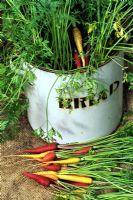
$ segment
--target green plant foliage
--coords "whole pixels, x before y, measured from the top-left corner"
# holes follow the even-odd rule
[[[14,55],[11,55],[15,57],[15,56],[25,60],[26,62],[31,63],[38,66],[43,66],[45,62],[45,66],[48,67],[48,59],[52,57],[52,53],[50,48],[48,47],[49,43],[48,40],[43,39],[41,36],[41,31],[42,27],[38,24],[41,19],[42,21],[42,17],[40,14],[38,17],[38,12],[35,6],[35,2],[33,5],[29,2],[28,4],[23,4],[23,1],[10,1],[10,0],[6,2],[10,5],[8,5],[5,11],[5,17],[3,17],[3,25],[4,23],[3,30],[3,34],[5,34],[7,40],[12,41],[15,49]]]
[[[3,54],[1,55],[0,72],[0,102],[1,108],[0,115],[1,113],[0,125],[0,141],[2,142],[7,139],[12,139],[19,131],[19,121],[20,117],[24,114],[27,108],[28,103],[26,98],[24,95],[25,88],[29,85],[27,84],[31,82],[34,80],[34,74],[30,71],[24,70],[26,71],[22,73],[22,65],[20,61],[18,65],[18,59],[11,63],[9,61],[10,56],[12,51],[14,51],[14,49],[11,43],[7,43],[3,41],[3,43],[1,43],[1,48],[3,48]],[[4,42],[4,47],[3,45]]]
[[[41,137],[41,138],[46,140],[44,141],[50,142],[54,142],[53,138],[55,137],[53,136],[59,136],[57,137],[62,138],[61,134],[56,130],[52,128],[48,131],[48,134],[44,135],[45,134],[43,130],[40,128],[38,129],[37,129],[33,131],[33,135],[37,137]]]
[[[129,88],[131,90],[133,90],[133,73],[129,73],[128,76],[128,81],[130,85]]]
[[[62,199],[74,199],[79,198],[83,200],[90,200],[88,199],[95,200],[93,199],[100,200],[114,200],[112,199],[120,200],[124,200],[126,199],[131,200],[133,196],[133,169],[132,171],[133,163],[133,156],[132,158],[133,150],[132,144],[133,136],[133,122],[128,122],[123,125],[123,127],[118,128],[116,132],[112,134],[102,137],[91,142],[80,143],[75,143],[75,147],[77,144],[77,150],[82,148],[84,146],[90,146],[94,148],[88,153],[84,155],[79,155],[81,159],[78,164],[71,165],[69,170],[62,171],[62,174],[70,174],[68,175],[74,174],[88,176],[93,178],[93,183],[86,187],[82,188],[73,186],[70,182],[60,181],[61,189],[57,191],[57,199],[60,199],[62,196]],[[66,159],[70,158],[72,153],[75,149],[71,148],[70,149],[59,151],[57,155],[60,159]]]
[[[17,1],[13,0],[7,0],[7,7],[5,10],[5,16],[3,17],[4,23],[3,31],[6,35],[7,39],[13,41],[14,44],[21,57],[24,56],[24,60],[37,66],[48,68],[53,68],[57,69],[64,68],[66,64],[71,67],[72,64],[71,47],[68,30],[71,23],[75,21],[74,17],[69,15],[70,11],[71,0],[64,3],[64,1],[45,1],[39,0],[41,1],[35,1],[31,0],[24,4],[22,0]],[[6,31],[11,30],[8,32]]]
[[[114,51],[131,51],[131,45],[126,46],[126,40],[128,39],[128,35],[133,28],[132,25],[132,6],[125,1],[106,0],[96,1],[76,1],[70,1],[72,0],[64,1],[60,0],[56,1],[52,0],[47,1],[45,0],[39,0],[37,1],[31,0],[25,3],[21,0],[6,0],[6,5],[3,9],[4,12],[3,17],[3,22],[4,26],[2,31],[8,40],[13,42],[18,56],[37,67],[43,67],[58,70],[69,70],[73,68],[73,62],[74,64],[73,55],[74,48],[72,33],[72,28],[76,23],[81,30],[83,37],[84,47],[88,47],[87,55],[89,55],[90,61],[90,65],[97,67],[108,59]]]
[[[83,73],[83,74],[78,71],[79,72],[77,72],[70,76],[69,81],[68,79],[68,75],[64,76],[63,74],[64,79],[63,77],[63,81],[64,80],[62,84],[58,87],[57,92],[59,95],[59,102],[61,98],[63,100],[62,102],[64,106],[63,106],[64,108],[69,106],[69,102],[65,99],[70,98],[78,97],[79,93],[81,93],[82,92],[86,97],[88,99],[94,100],[94,96],[97,94],[98,96],[97,91],[98,87],[100,87],[100,84],[102,89],[105,89],[103,88],[102,87],[102,83],[99,83],[99,81],[91,77],[89,73]],[[98,91],[101,92],[101,91],[102,90]],[[95,70],[94,68],[93,70]],[[96,99],[95,100],[96,102]]]

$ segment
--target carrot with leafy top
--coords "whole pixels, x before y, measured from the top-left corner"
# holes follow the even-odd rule
[[[77,49],[82,61],[82,65],[84,68],[85,64],[85,59],[83,54],[83,50],[82,37],[81,33],[79,29],[80,28],[74,27],[72,30],[75,44],[76,44]]]
[[[15,156],[22,157],[31,158],[35,159],[39,159],[43,158],[48,154],[50,153],[48,152],[43,152],[45,153],[35,154],[27,154],[17,155]]]
[[[47,165],[50,164],[74,164],[80,162],[81,159],[77,157],[72,157],[74,158],[70,158],[63,160],[59,160],[53,161],[45,162],[43,163]]]
[[[71,174],[67,175],[69,174],[59,174],[57,175],[59,179],[70,181],[77,182],[81,181],[79,182],[84,183],[92,184],[91,183],[93,182],[92,178],[85,176],[80,176]]]
[[[43,172],[39,172],[33,173],[39,175],[43,176],[47,175],[45,176],[49,175],[53,175],[58,178],[64,180],[76,182],[80,183],[79,182],[79,180],[82,184],[83,183],[91,184],[93,180],[92,179],[92,178],[86,176],[82,176],[78,175],[80,176],[73,174],[64,174],[65,171],[59,171],[58,173],[53,171],[41,171]]]
[[[82,147],[81,149],[73,151],[73,152],[70,153],[74,154],[78,154],[79,155],[86,154],[93,149],[92,148],[91,146],[85,146],[87,147]]]
[[[57,180],[58,180],[57,172],[53,171],[40,171],[42,172],[37,172],[33,174],[38,175],[46,177],[56,181]]]

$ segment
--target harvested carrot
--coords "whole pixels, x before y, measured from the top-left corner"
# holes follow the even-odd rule
[[[90,146],[85,146],[87,147],[82,147],[82,148],[71,153],[74,154],[80,154],[78,155],[83,154],[87,154],[91,149],[92,151],[92,147]]]
[[[55,161],[43,162],[47,164],[46,165],[54,163],[52,164],[74,164],[80,162],[80,158],[75,157],[73,158],[74,157],[63,160],[57,160]]]
[[[49,143],[51,144],[46,144],[43,146],[31,149],[22,150],[24,151],[22,152],[33,153],[40,153],[48,151],[52,151],[57,149],[57,144],[55,143]]]
[[[56,175],[52,174],[44,174],[46,175],[41,175],[43,176],[53,180],[56,181],[58,180],[58,177]]]
[[[23,157],[37,159],[42,158],[46,156],[49,152],[43,152],[45,153],[35,154],[26,154],[18,155],[19,157]]]
[[[53,171],[41,171],[43,172],[38,172],[34,173],[34,174],[42,176],[49,178],[53,180],[58,180],[57,173]]]
[[[60,171],[60,173],[58,173],[54,171],[40,171],[42,172],[37,172],[33,174],[44,176],[51,177],[48,175],[54,175],[56,178],[57,180],[58,178],[61,179],[69,181],[78,182],[79,184],[79,179],[81,183],[91,184],[92,182],[92,178],[85,176],[70,175],[66,174],[68,175],[64,174],[60,174],[64,171]]]
[[[37,172],[33,174],[43,176],[49,178],[53,180],[58,180],[57,172],[53,171],[40,171],[42,172]]]
[[[79,182],[79,179],[81,183],[86,183],[91,184],[93,180],[92,179],[92,178],[85,176],[71,175],[61,174],[59,174],[57,175],[59,179],[70,181],[77,182]]]
[[[85,64],[85,59],[83,53],[82,37],[80,30],[76,27],[74,27],[73,30],[72,29],[74,39],[77,49],[82,61],[82,65],[84,68]]]
[[[51,182],[49,178],[42,176],[34,174],[27,172],[23,172],[23,175],[29,178],[34,180],[38,183],[46,187],[48,187],[49,186]]]
[[[48,165],[43,165],[42,163],[41,167],[45,169],[53,171],[57,171],[61,170],[61,166],[58,164],[51,164],[47,166]]]
[[[80,68],[82,66],[81,62],[81,58],[79,56],[78,52],[76,50],[74,53],[74,59],[76,68]]]
[[[42,172],[37,172],[33,174],[42,175],[51,174],[56,175],[58,173],[54,171],[40,171]]]
[[[90,184],[86,183],[78,182],[71,182],[70,184],[75,186],[82,187],[89,187]]]
[[[37,160],[41,162],[53,161],[56,157],[56,156],[55,152],[51,151],[52,152],[48,152],[43,158],[39,159]]]

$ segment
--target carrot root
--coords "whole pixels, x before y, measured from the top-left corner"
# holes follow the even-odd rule
[[[22,174],[27,177],[31,179],[44,186],[47,187],[49,186],[51,182],[49,178],[34,174],[27,172],[23,172]]]
[[[57,150],[57,144],[55,143],[49,143],[51,144],[46,144],[43,146],[31,149],[22,150],[24,151],[22,152],[29,153],[40,153],[44,152],[49,151]]]

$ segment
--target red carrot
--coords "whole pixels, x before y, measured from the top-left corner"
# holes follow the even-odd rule
[[[40,153],[48,151],[56,150],[57,148],[57,144],[55,143],[49,143],[51,144],[46,144],[43,146],[31,149],[22,150],[24,151],[22,152],[33,153]]]
[[[37,160],[41,162],[44,162],[51,161],[55,160],[56,156],[55,152],[53,151],[50,152],[43,157],[45,158],[37,159]]]
[[[34,174],[27,172],[23,172],[23,175],[29,178],[34,180],[38,183],[46,187],[48,187],[49,186],[51,182],[49,178],[39,175]]]
[[[61,166],[57,164],[43,165],[43,163],[41,167],[51,171],[57,171],[61,170]]]
[[[70,183],[75,186],[82,187],[88,187],[90,184],[87,183],[75,182]]]
[[[81,58],[79,56],[78,52],[76,50],[74,53],[74,59],[76,68],[80,68],[82,66],[81,62]]]
[[[92,147],[91,146],[87,146],[82,148],[79,150],[75,150],[77,151],[72,152],[72,154],[85,154],[89,152],[91,149],[92,151]]]

